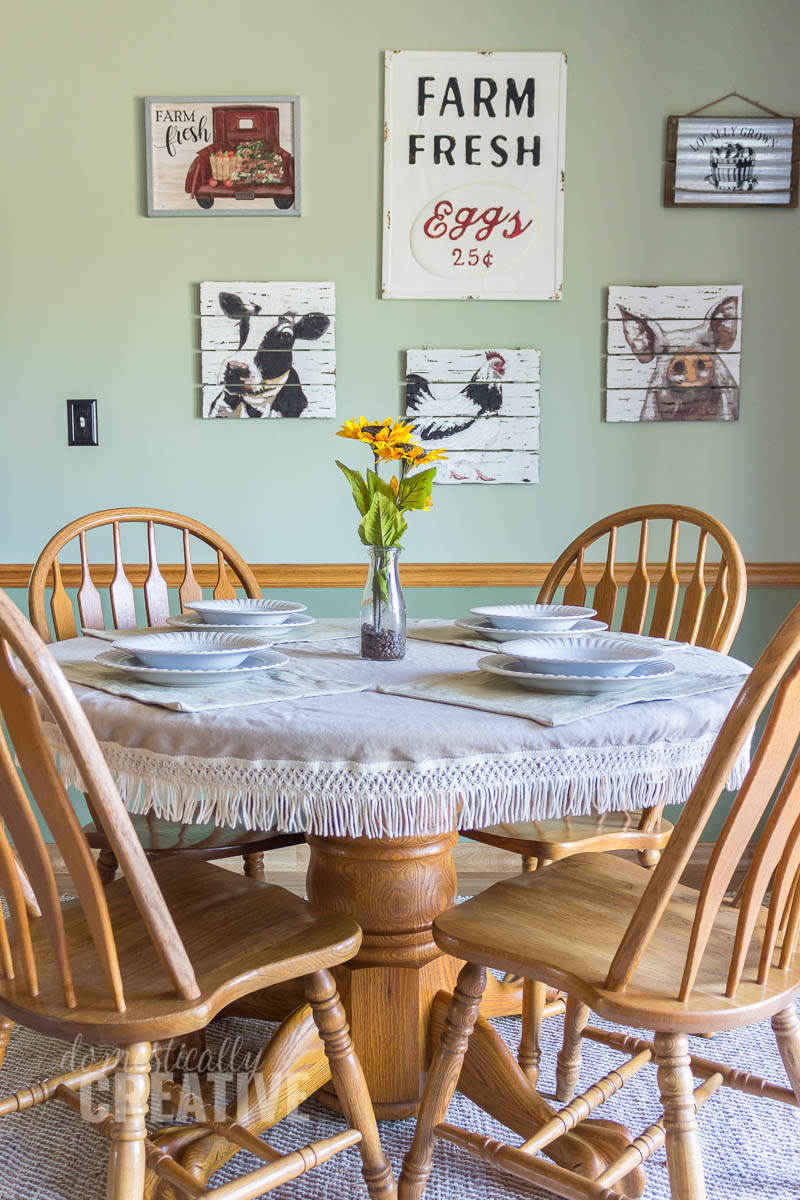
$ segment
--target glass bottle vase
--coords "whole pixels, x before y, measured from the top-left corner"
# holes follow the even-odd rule
[[[398,572],[399,547],[387,547],[369,546],[368,550],[369,558],[369,569],[360,611],[361,658],[386,661],[402,659],[405,653],[406,635],[406,613],[405,602]]]

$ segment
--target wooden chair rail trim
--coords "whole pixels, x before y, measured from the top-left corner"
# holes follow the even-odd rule
[[[401,565],[402,582],[407,587],[540,587],[553,564],[533,562],[422,563],[408,562]],[[363,586],[366,576],[366,563],[304,563],[270,564],[249,564],[261,588],[357,588]],[[747,580],[750,587],[800,587],[800,562],[747,562]],[[28,588],[33,563],[0,563],[0,588]],[[212,588],[217,582],[217,563],[193,563],[193,569],[199,585]],[[113,563],[91,564],[91,579],[99,586],[109,586],[115,573]],[[169,587],[180,587],[185,569],[182,563],[159,564],[162,575]],[[80,563],[61,564],[63,583],[66,588],[78,588],[82,582]],[[149,564],[126,564],[126,572],[133,586],[143,586],[150,570]],[[605,563],[584,563],[584,575],[588,584],[593,587],[601,580]],[[617,578],[621,587],[627,583],[636,569],[636,563],[616,563]],[[689,584],[695,563],[677,563],[677,573],[681,585]],[[706,585],[713,585],[717,572],[715,563],[708,563],[705,572]],[[664,570],[665,563],[648,563],[655,578]]]

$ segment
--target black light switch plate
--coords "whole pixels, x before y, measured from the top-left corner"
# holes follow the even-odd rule
[[[68,415],[68,446],[98,446],[97,399],[81,400],[71,399],[67,401]]]

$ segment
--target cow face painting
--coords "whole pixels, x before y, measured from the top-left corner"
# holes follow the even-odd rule
[[[655,288],[647,289],[609,289],[617,295],[610,296],[607,405],[608,419],[646,422],[729,421],[738,419],[739,407],[740,309],[741,289],[726,295],[722,288]]]
[[[224,285],[202,284],[201,289],[201,333],[203,353],[203,416],[216,418],[327,417],[335,415],[335,360],[333,284],[254,284]]]

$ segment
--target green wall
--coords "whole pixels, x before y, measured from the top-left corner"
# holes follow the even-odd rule
[[[218,527],[253,561],[351,560],[360,554],[349,494],[332,461],[346,447],[333,439],[334,422],[204,422],[197,417],[196,285],[203,279],[331,279],[337,282],[338,415],[398,413],[404,348],[536,345],[542,352],[541,485],[529,487],[440,487],[432,514],[419,515],[405,541],[415,560],[551,560],[577,530],[601,513],[646,500],[691,503],[715,513],[735,531],[749,560],[800,559],[796,462],[800,442],[795,311],[800,262],[800,212],[669,210],[661,205],[666,116],[696,107],[734,86],[784,113],[800,113],[796,50],[800,37],[800,6],[793,0],[611,0],[500,0],[306,1],[295,4],[161,0],[111,5],[99,0],[13,5],[5,17],[6,62],[2,73],[5,177],[0,188],[3,298],[0,561],[30,561],[53,530],[72,516],[98,507],[139,503],[186,511]],[[565,49],[569,57],[564,301],[557,303],[379,301],[382,51],[386,48]],[[741,420],[733,425],[605,425],[602,420],[604,287],[610,283],[744,283]],[[147,94],[300,94],[302,107],[302,219],[148,219],[145,214],[143,97]],[[738,648],[751,658],[796,597],[786,591],[753,595]],[[95,450],[66,448],[65,398],[98,396],[101,445]],[[412,612],[452,612],[476,597],[415,592]],[[315,597],[316,610],[352,611],[356,598],[345,592]]]
[[[59,522],[106,504],[146,503],[187,511],[219,527],[252,561],[350,559],[359,553],[349,495],[334,467],[334,422],[204,422],[197,418],[195,288],[202,279],[333,279],[338,287],[338,414],[398,412],[403,349],[415,346],[535,345],[542,350],[541,485],[437,489],[437,509],[416,521],[407,543],[413,559],[551,559],[576,530],[599,513],[644,500],[679,500],[711,510],[733,527],[749,559],[800,559],[795,466],[800,427],[797,393],[795,297],[800,275],[800,213],[793,211],[677,211],[661,207],[665,120],[736,86],[782,112],[800,112],[796,51],[800,35],[800,6],[792,0],[612,0],[499,0],[307,1],[295,4],[152,0],[112,5],[96,0],[64,4],[13,5],[5,17],[4,130],[2,355],[6,418],[0,433],[5,505],[0,560],[30,560]],[[558,303],[382,301],[378,300],[383,48],[565,48],[569,57],[564,301]],[[297,219],[154,219],[145,217],[143,98],[146,94],[253,94],[298,93],[302,99],[303,218]],[[602,423],[604,287],[624,283],[744,283],[741,420],[734,425],[613,426]],[[101,446],[96,450],[66,448],[64,407],[68,396],[98,396]]]

